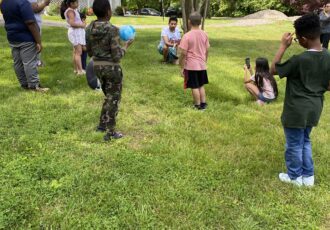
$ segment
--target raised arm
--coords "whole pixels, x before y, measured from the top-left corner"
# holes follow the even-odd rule
[[[280,46],[273,60],[271,67],[270,72],[272,75],[276,75],[277,73],[275,65],[281,62],[282,59],[284,54],[287,49],[288,48],[289,48],[292,43],[294,33],[285,33],[282,37]]]
[[[46,7],[50,4],[50,0],[44,0],[43,2],[39,3],[36,2],[32,3],[31,4],[32,8],[34,12],[35,13],[39,13],[43,11],[45,7]]]
[[[251,66],[248,70],[247,65],[244,65],[244,83],[248,83],[252,81],[251,78],[252,74],[253,76],[253,72],[251,68]]]
[[[114,31],[114,35],[111,40],[111,55],[113,59],[114,62],[119,62],[121,58],[125,55],[126,51],[133,42],[134,41],[133,39],[128,41],[124,43],[124,47],[122,48],[120,44],[120,39],[118,29],[117,29],[115,30]]]

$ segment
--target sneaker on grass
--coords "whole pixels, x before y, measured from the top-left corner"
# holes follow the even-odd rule
[[[313,187],[314,185],[314,176],[304,177],[303,175],[302,180],[302,182],[304,186],[309,187]]]
[[[46,92],[50,89],[48,88],[43,87],[40,85],[37,86],[33,88],[30,88],[30,90],[37,92],[45,93]]]
[[[112,139],[119,139],[125,136],[121,133],[119,132],[108,132],[104,137],[104,141],[110,141]]]
[[[279,176],[280,181],[287,183],[290,183],[296,185],[296,186],[301,187],[303,185],[302,176],[299,177],[295,179],[291,179],[288,174],[284,173],[280,173]]]

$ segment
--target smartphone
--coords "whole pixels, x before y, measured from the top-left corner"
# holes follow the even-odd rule
[[[250,67],[250,59],[248,56],[245,60],[245,63],[248,69],[250,69],[251,65]]]

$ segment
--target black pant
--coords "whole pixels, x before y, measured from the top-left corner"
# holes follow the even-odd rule
[[[83,70],[86,70],[86,66],[87,56],[87,51],[82,51],[81,57],[82,67]]]
[[[321,34],[321,39],[322,47],[328,49],[329,42],[330,38],[330,33],[323,33],[325,34]]]

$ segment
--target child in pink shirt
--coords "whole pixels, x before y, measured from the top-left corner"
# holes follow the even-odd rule
[[[197,12],[193,12],[189,17],[189,23],[191,30],[183,36],[179,47],[181,52],[180,59],[181,73],[185,80],[185,88],[192,88],[192,94],[195,106],[195,108],[201,110],[205,110],[207,106],[206,99],[206,95],[204,87],[204,84],[208,84],[208,78],[206,69],[206,65],[208,56],[208,49],[210,46],[208,37],[206,33],[200,29],[200,27],[202,16]]]

